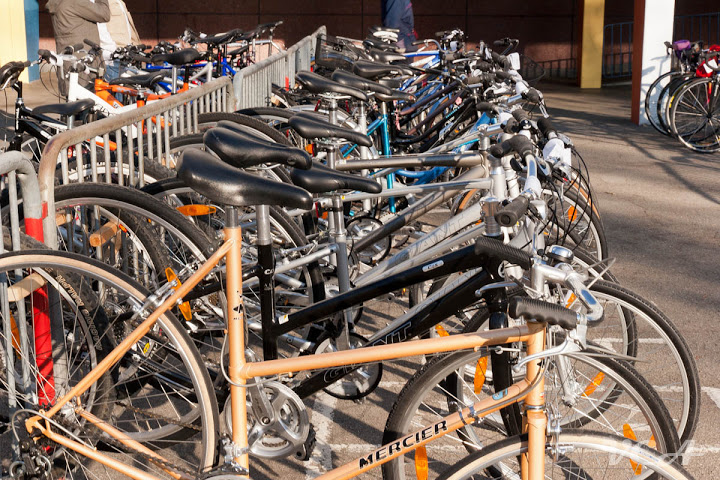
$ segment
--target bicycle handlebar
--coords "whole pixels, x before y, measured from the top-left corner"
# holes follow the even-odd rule
[[[514,199],[507,205],[500,209],[494,216],[499,225],[505,227],[510,227],[515,225],[521,217],[522,218],[527,213],[530,203],[530,199],[524,195],[520,195]]]
[[[532,142],[526,137],[521,135],[517,135],[499,144],[496,144],[490,147],[489,152],[493,157],[500,158],[512,152],[517,153],[523,157],[530,155],[532,155],[534,146]]]
[[[532,264],[532,258],[530,254],[517,248],[504,244],[498,240],[482,236],[478,236],[476,240],[474,251],[476,255],[486,256],[501,261],[507,261],[513,264],[517,265],[526,270],[530,268]]]
[[[533,299],[526,297],[514,297],[510,299],[508,312],[510,316],[515,318],[522,317],[534,318],[538,321],[544,322],[550,325],[557,325],[566,330],[572,330],[577,327],[578,319],[578,313],[559,305],[550,303],[540,300]]]

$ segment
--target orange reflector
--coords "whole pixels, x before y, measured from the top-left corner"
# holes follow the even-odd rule
[[[172,268],[166,268],[165,272],[168,282],[177,281],[175,286],[171,288],[176,291],[179,289],[182,284],[175,273]],[[192,316],[191,308],[188,302],[183,302],[178,307],[185,320],[187,321],[191,320]]]
[[[449,334],[442,326],[438,324],[435,328],[438,335],[442,337],[449,336]]]
[[[21,354],[20,347],[19,334],[19,330],[15,319],[11,314],[10,318],[11,324],[12,346],[16,353],[19,355]]]
[[[315,145],[311,143],[310,143],[305,146],[305,148],[306,152],[314,156],[315,154]]]
[[[567,213],[568,220],[571,222],[575,221],[577,218],[577,212],[575,207],[570,207]]]
[[[484,356],[478,359],[476,366],[474,378],[474,392],[477,394],[481,393],[483,387],[485,382],[486,377],[486,373],[488,361],[488,356]]]
[[[178,207],[177,206],[177,210],[182,214],[186,216],[197,216],[214,214],[217,210],[216,207],[212,206],[196,204],[187,205]]]
[[[651,435],[650,439],[647,445],[649,448],[654,449],[656,448],[656,442],[654,438],[654,435]]]
[[[603,372],[599,372],[592,380],[585,390],[582,396],[590,396],[597,388],[601,384],[604,379],[605,374]]]
[[[577,298],[574,293],[571,293],[566,304],[566,308],[568,308],[575,302]]]
[[[637,437],[636,437],[635,433],[629,424],[623,424],[623,433],[625,437],[633,441],[637,441]],[[642,466],[635,462],[630,459],[631,466],[633,470],[634,475],[640,475],[642,471]]]
[[[428,462],[426,448],[423,446],[419,446],[415,451],[415,464],[416,476],[418,480],[427,480],[428,476]]]

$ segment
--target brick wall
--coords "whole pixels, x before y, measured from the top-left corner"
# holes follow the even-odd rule
[[[187,27],[208,33],[217,33],[233,28],[251,29],[259,23],[281,19],[285,22],[276,32],[277,37],[289,45],[311,32],[321,25],[326,25],[329,33],[356,38],[363,38],[370,26],[380,24],[380,0],[142,0],[125,0],[141,37],[145,43],[154,43],[159,39],[173,40]],[[436,31],[459,27],[467,33],[471,42],[488,41],[507,36],[521,39],[520,50],[537,61],[565,60],[576,58],[579,0],[567,0],[510,2],[478,0],[413,0],[416,30],[421,37],[432,37]],[[632,3],[626,0],[606,0],[606,23],[632,20]],[[676,0],[676,14],[709,12],[718,10],[717,5],[708,0]],[[42,11],[40,17],[41,48],[54,48],[52,29],[48,13]]]

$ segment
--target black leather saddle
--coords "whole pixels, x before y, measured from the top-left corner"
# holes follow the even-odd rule
[[[311,169],[307,170],[291,169],[290,176],[294,184],[312,193],[326,193],[341,190],[352,190],[370,193],[379,193],[383,190],[381,186],[377,181],[359,176],[343,172],[339,172],[317,162],[313,162]]]
[[[95,102],[91,99],[83,99],[72,102],[55,104],[50,104],[34,107],[33,112],[39,114],[57,114],[65,116],[76,116],[88,110],[94,106]]]
[[[313,204],[312,196],[306,191],[295,186],[274,181],[247,173],[225,163],[208,152],[197,149],[191,148],[184,151],[176,165],[177,175],[186,185],[217,204],[232,206],[273,205],[291,208],[310,209]]]
[[[376,61],[381,63],[402,62],[406,62],[408,58],[403,55],[398,53],[382,50],[375,48],[371,48],[369,51],[370,56]]]
[[[192,48],[188,48],[171,53],[153,55],[150,61],[154,64],[168,63],[169,65],[179,66],[193,63],[201,58],[201,54],[196,50]]]
[[[249,44],[231,51],[226,54],[230,57],[237,56],[242,54],[249,50],[250,46]]]
[[[205,146],[225,162],[237,168],[247,168],[264,164],[282,164],[307,170],[312,165],[310,155],[305,151],[295,148],[262,140],[248,133],[225,127],[233,122],[221,121],[215,128],[211,128],[205,133],[203,138]]]
[[[232,41],[243,33],[241,29],[234,29],[227,32],[201,38],[197,38],[193,43],[203,43],[216,46],[221,45],[228,43]]]
[[[367,94],[357,89],[341,84],[312,72],[307,71],[303,71],[296,74],[295,79],[308,91],[312,93],[319,94],[331,92],[352,97],[364,101],[368,100]]]
[[[299,113],[289,119],[288,124],[302,137],[306,139],[324,139],[328,138],[343,139],[361,146],[370,147],[374,144],[367,135],[342,127],[337,126],[318,119],[316,115],[312,114]]]
[[[398,101],[415,102],[415,96],[401,91],[396,90],[392,90],[389,95],[380,94],[376,93],[375,95],[376,99],[383,102]]]
[[[358,60],[353,65],[353,73],[365,78],[372,79],[376,79],[380,77],[394,75],[412,75],[413,71],[408,68],[396,65],[389,65],[363,60]]]
[[[135,75],[111,79],[108,83],[112,85],[121,85],[136,86],[148,88],[151,87],[164,77],[164,72],[154,72],[154,73]]]
[[[381,84],[367,79],[343,70],[338,69],[332,73],[331,78],[335,82],[355,88],[359,90],[368,91],[388,95],[392,93],[391,89]]]

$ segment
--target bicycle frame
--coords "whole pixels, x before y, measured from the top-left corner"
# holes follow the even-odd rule
[[[248,363],[245,358],[245,325],[242,302],[242,236],[240,227],[235,226],[236,210],[230,206],[227,225],[224,231],[226,240],[214,254],[94,368],[47,411],[26,420],[27,431],[42,434],[57,443],[137,480],[149,480],[157,477],[128,465],[52,430],[48,421],[70,402],[75,402],[75,412],[125,446],[165,462],[161,456],[84,410],[76,399],[124,356],[153,326],[158,318],[167,312],[219,264],[226,257],[228,313],[229,371],[232,415],[232,438],[235,455],[232,466],[249,471],[246,390],[248,381],[256,377],[298,372],[306,370],[333,368],[419,355],[424,355],[517,342],[526,342],[529,356],[544,350],[546,333],[545,325],[532,323],[510,328],[436,338],[293,358]],[[526,427],[531,447],[522,464],[528,475],[523,478],[540,479],[543,473],[545,436],[547,420],[544,410],[544,380],[539,361],[528,363],[525,379],[492,397],[450,415],[436,423],[380,448],[322,476],[326,479],[349,478],[376,467],[431,441],[466,426],[467,422],[496,411],[513,402],[524,400],[527,411]],[[163,467],[172,476],[181,480],[187,476]]]

